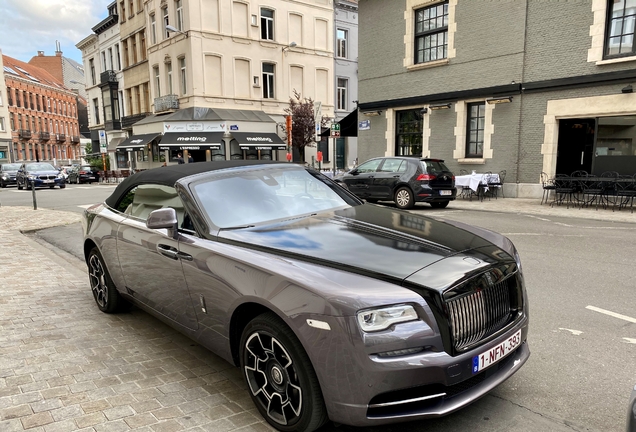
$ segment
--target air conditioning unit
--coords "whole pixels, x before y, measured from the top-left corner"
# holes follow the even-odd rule
[[[253,76],[253,87],[259,88],[260,87],[260,83],[259,76]]]

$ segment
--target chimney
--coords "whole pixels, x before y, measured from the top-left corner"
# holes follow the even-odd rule
[[[38,52],[38,56],[44,56],[44,51],[38,51],[37,54]]]
[[[62,55],[61,47],[59,41],[56,40],[56,53],[55,51],[56,56],[61,57]]]

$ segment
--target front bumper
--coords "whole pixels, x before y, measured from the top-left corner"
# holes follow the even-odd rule
[[[44,180],[37,178],[33,180],[33,183],[35,187],[45,187],[58,186],[65,185],[65,179],[61,178],[58,178],[50,180]]]
[[[526,314],[496,339],[467,352],[453,357],[435,346],[416,354],[390,358],[369,355],[362,342],[336,335],[346,333],[356,325],[354,318],[329,318],[336,321],[331,326],[340,325],[344,332],[322,332],[335,334],[325,336],[327,340],[317,344],[325,347],[318,356],[313,348],[310,355],[320,382],[329,416],[332,421],[359,427],[438,417],[449,414],[479,399],[514,374],[528,360],[530,353],[527,341],[528,319]],[[473,358],[495,346],[515,333],[521,329],[522,344],[504,358],[476,375],[472,374]],[[316,349],[316,335],[312,335],[312,343]],[[438,333],[432,327],[430,333]],[[338,339],[328,341],[332,337]]]
[[[6,178],[0,178],[0,181],[5,185],[16,185],[17,183],[16,176],[10,176]]]

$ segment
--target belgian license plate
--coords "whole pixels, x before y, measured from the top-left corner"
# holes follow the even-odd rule
[[[451,195],[452,193],[452,191],[450,190],[440,190],[440,195]]]
[[[95,177],[94,176],[90,176],[87,178],[91,179],[95,179]]]
[[[521,343],[521,329],[505,341],[485,352],[473,358],[473,374],[477,373],[502,359],[516,349]]]
[[[54,180],[45,180],[42,182],[47,183],[54,183]]]

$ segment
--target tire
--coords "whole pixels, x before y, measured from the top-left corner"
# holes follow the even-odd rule
[[[240,344],[240,353],[241,369],[246,380],[251,398],[261,414],[272,427],[284,432],[310,432],[322,426],[328,419],[319,383],[312,365],[303,347],[289,327],[274,313],[269,312],[256,317],[250,322],[243,331]]]
[[[401,209],[408,209],[413,207],[414,203],[414,199],[412,191],[406,187],[401,187],[396,191],[394,199],[396,206]]]
[[[372,199],[366,198],[365,200],[369,203],[377,203],[378,201],[378,199]]]
[[[0,188],[6,188],[7,186],[4,182],[0,181]]]
[[[447,207],[449,203],[449,201],[444,201],[442,202],[431,202],[430,205],[434,208],[438,208],[442,209]]]
[[[17,184],[17,188],[18,190],[22,190],[23,188],[23,187],[19,182],[18,180]]]
[[[54,188],[54,185],[50,185],[49,188],[52,189]]]
[[[102,312],[109,313],[114,313],[120,310],[124,301],[121,297],[116,288],[104,264],[104,260],[99,250],[95,247],[88,254],[87,262],[90,286],[95,300],[98,307]]]
[[[64,184],[62,184],[59,186],[61,190],[62,189],[63,189],[67,186]]]

